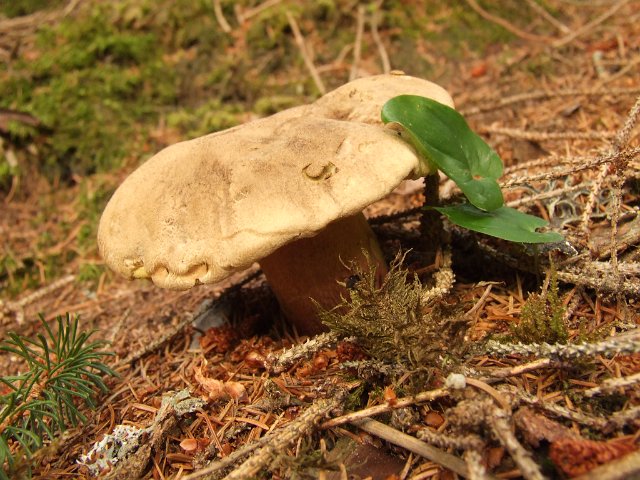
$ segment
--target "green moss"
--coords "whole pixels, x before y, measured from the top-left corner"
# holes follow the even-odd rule
[[[429,304],[429,310],[422,302],[423,286],[417,277],[401,267],[402,257],[398,256],[393,262],[381,285],[377,287],[375,267],[366,271],[354,265],[352,267],[352,278],[358,279],[349,287],[349,298],[330,311],[320,311],[322,322],[333,330],[347,337],[355,336],[359,345],[374,359],[397,364],[408,369],[422,369],[427,370],[441,363],[440,358],[443,353],[448,351],[453,355],[459,354],[463,345],[464,328],[466,324],[459,320],[442,306]]]
[[[520,322],[515,326],[511,328],[511,333],[515,340],[527,344],[533,343],[566,344],[569,336],[568,328],[564,319],[565,309],[560,297],[556,271],[553,267],[549,274],[549,286],[546,292],[530,295],[522,309]]]
[[[226,129],[242,123],[242,116],[243,112],[241,106],[237,104],[224,104],[217,99],[213,99],[193,109],[186,108],[170,113],[167,117],[167,124],[172,127],[176,127],[181,131],[186,132],[186,136],[191,138]]]
[[[0,3],[0,13],[10,18],[32,14],[40,10],[54,8],[61,4],[63,0],[7,0]]]

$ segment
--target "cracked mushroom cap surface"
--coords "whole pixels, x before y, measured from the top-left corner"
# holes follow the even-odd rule
[[[289,113],[284,112],[240,126],[170,146],[149,159],[130,175],[116,191],[103,212],[98,231],[98,244],[101,255],[109,267],[129,278],[151,278],[158,286],[175,289],[187,289],[199,283],[214,283],[248,266],[298,238],[314,236],[330,222],[360,212],[364,207],[385,196],[418,167],[418,157],[414,150],[393,132],[378,126]]]

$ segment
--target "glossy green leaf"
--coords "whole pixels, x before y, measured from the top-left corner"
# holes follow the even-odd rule
[[[403,95],[392,98],[384,105],[382,111],[382,120],[386,123],[392,122],[401,125],[408,133],[413,144],[428,163],[434,164],[456,183],[471,203],[482,210],[491,211],[501,207],[504,203],[502,193],[496,180],[502,175],[503,167],[501,159],[480,137],[471,130],[462,116],[452,108],[428,98],[412,95]]]
[[[502,207],[490,212],[483,211],[467,203],[458,205],[445,207],[432,207],[446,216],[452,223],[471,230],[510,241],[521,243],[548,243],[564,241],[563,236],[555,232],[536,232],[538,228],[545,227],[548,223],[541,218],[529,215],[509,207]]]

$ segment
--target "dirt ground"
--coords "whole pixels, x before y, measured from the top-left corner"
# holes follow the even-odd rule
[[[145,431],[131,455],[114,466],[97,469],[116,478],[336,478],[412,479],[495,478],[637,478],[640,474],[640,401],[639,266],[640,144],[637,123],[640,107],[640,1],[526,1],[532,19],[526,25],[470,0],[463,7],[479,21],[509,32],[509,41],[491,44],[483,51],[439,52],[422,40],[416,54],[431,62],[430,79],[446,87],[472,128],[499,153],[507,168],[501,181],[507,203],[546,219],[554,230],[562,233],[570,246],[538,254],[450,227],[451,244],[443,246],[435,266],[420,263],[420,186],[408,185],[365,211],[389,259],[412,247],[404,267],[418,275],[426,291],[434,286],[433,273],[452,271],[456,279],[421,308],[438,328],[425,334],[431,343],[422,363],[382,360],[355,338],[349,341],[329,335],[305,344],[281,316],[257,264],[222,283],[182,292],[165,291],[143,281],[127,281],[104,270],[90,281],[80,281],[81,266],[101,264],[95,250],[79,251],[78,238],[86,221],[77,215],[80,190],[106,182],[116,186],[135,166],[130,160],[120,169],[87,175],[84,183],[56,183],[35,174],[1,191],[0,233],[4,250],[31,259],[39,278],[16,289],[6,263],[0,299],[0,334],[12,331],[28,336],[40,332],[39,311],[50,321],[68,312],[81,317],[82,327],[111,342],[108,363],[120,376],[106,379],[110,392],[99,396],[97,409],[82,408],[87,420],[34,454],[33,478],[91,478],[91,459],[80,465],[77,460],[120,424]],[[393,25],[368,30],[358,39],[358,20],[371,13],[354,4],[350,53],[332,62],[310,67],[299,59],[293,75],[311,84],[316,73],[332,88],[347,81],[350,75],[363,76],[398,67],[413,74]],[[0,354],[0,373],[13,376],[26,367],[16,355]],[[48,273],[38,249],[67,260],[51,277]],[[566,340],[557,344],[546,320],[559,314]],[[321,51],[312,23],[302,23],[306,43]],[[455,186],[443,179],[440,192],[444,200],[457,197]],[[290,51],[303,57],[302,47],[288,30]],[[173,131],[159,126],[163,142],[171,143]],[[38,242],[48,233],[57,241],[42,247]],[[529,321],[534,334],[515,327]],[[195,405],[188,413],[179,408],[182,401]],[[19,27],[0,19],[0,30]],[[174,396],[185,388],[190,392],[186,400]],[[405,8],[428,8],[418,0]],[[435,20],[430,24],[436,33],[443,25]]]

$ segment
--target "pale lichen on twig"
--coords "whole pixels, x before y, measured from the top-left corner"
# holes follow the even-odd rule
[[[294,345],[290,348],[280,352],[274,353],[270,353],[266,358],[265,367],[269,372],[276,373],[281,373],[294,364],[299,360],[311,358],[317,352],[322,349],[327,348],[337,343],[339,339],[339,335],[334,332],[326,332],[306,340],[304,343]]]
[[[488,416],[488,422],[494,433],[499,439],[501,444],[507,449],[515,462],[518,466],[523,477],[528,480],[543,480],[544,478],[539,467],[533,459],[530,453],[520,444],[512,430],[510,422],[510,415],[500,408],[494,407]]]
[[[610,356],[618,354],[631,354],[640,352],[640,337],[633,336],[618,338],[614,337],[606,340],[595,343],[569,344],[549,344],[545,343],[539,344],[507,343],[503,343],[493,340],[487,342],[484,348],[486,352],[496,355],[511,355],[515,354],[524,355],[535,355],[541,357],[546,357],[565,360],[568,359],[579,359],[589,356],[601,355]]]

